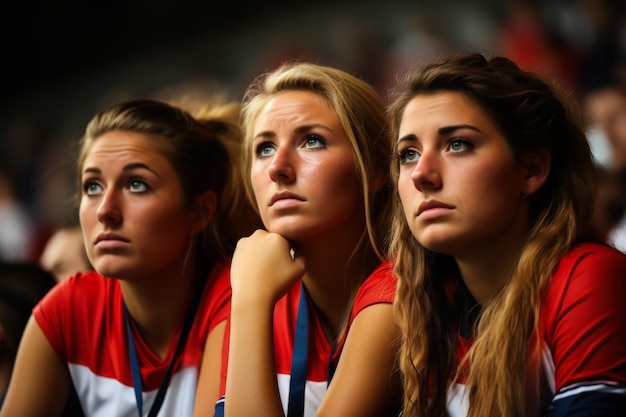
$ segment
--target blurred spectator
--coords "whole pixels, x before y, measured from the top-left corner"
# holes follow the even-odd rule
[[[46,244],[39,260],[40,265],[45,269],[53,274],[58,282],[59,282],[75,274],[75,273],[93,269],[87,257],[84,244],[82,232],[80,226],[77,225],[73,226],[66,226],[58,228],[52,235]]]
[[[587,91],[583,100],[583,108],[588,124],[604,135],[605,140],[609,147],[609,156],[607,164],[610,169],[620,171],[626,169],[626,67],[618,67],[612,75],[601,84],[599,83],[593,88]]]
[[[23,261],[28,259],[30,251],[31,221],[30,216],[25,206],[20,202],[16,196],[14,188],[15,185],[7,172],[0,167],[0,260]]]
[[[626,79],[623,75],[626,70],[619,66],[603,84],[599,84],[594,88],[587,91],[582,102],[584,113],[591,130],[597,131],[608,146],[608,157],[605,163],[607,170],[607,187],[617,187],[616,194],[619,198],[618,204],[623,212],[626,205]],[[626,252],[626,216],[622,215],[620,221],[608,233],[609,242],[613,244],[619,249]]]

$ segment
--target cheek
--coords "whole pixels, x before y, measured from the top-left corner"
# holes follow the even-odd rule
[[[264,204],[264,199],[269,198],[269,196],[265,196],[264,191],[267,187],[271,180],[264,169],[253,165],[250,174],[250,183],[253,194],[254,200],[258,209],[260,215],[263,218],[265,212],[267,207],[267,203]]]
[[[418,192],[414,185],[414,184],[410,177],[410,173],[407,171],[401,171],[397,181],[398,194],[402,204],[405,209],[411,198],[415,196]]]
[[[519,183],[517,178],[518,173],[509,169],[494,166],[489,169],[480,171],[468,172],[465,178],[467,187],[462,187],[459,191],[465,194],[475,207],[488,217],[495,216],[501,217],[503,213],[511,211],[511,206],[520,203],[521,184]]]
[[[162,235],[172,232],[185,233],[191,229],[192,215],[179,206],[172,206],[159,205],[150,207],[150,211],[146,209],[138,210],[136,216],[127,215],[126,221],[142,225],[143,230]]]
[[[92,224],[92,221],[96,219],[97,215],[95,208],[91,207],[90,203],[87,199],[83,198],[80,203],[79,208],[79,221],[83,229],[88,225]]]
[[[336,200],[352,201],[356,199],[356,205],[361,204],[362,200],[360,196],[362,195],[362,185],[358,176],[353,166],[347,166],[342,169],[329,171],[323,176],[314,175],[310,177],[313,185],[317,188],[319,194],[326,194],[329,199]]]
[[[263,189],[263,185],[270,181],[272,180],[266,172],[266,168],[258,164],[253,164],[251,168],[250,175],[250,183],[256,196]]]

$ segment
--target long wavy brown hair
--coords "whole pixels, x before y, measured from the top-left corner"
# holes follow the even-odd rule
[[[477,103],[503,134],[517,159],[530,152],[545,149],[551,154],[551,166],[547,181],[530,199],[530,231],[510,275],[498,293],[482,306],[480,316],[472,330],[475,341],[468,354],[468,369],[457,360],[456,353],[459,327],[462,319],[462,281],[453,258],[424,248],[412,235],[396,191],[390,255],[396,257],[395,271],[399,280],[394,308],[403,336],[400,361],[404,387],[404,417],[446,416],[446,397],[450,385],[464,368],[469,395],[469,417],[523,417],[539,415],[540,341],[537,333],[540,304],[557,263],[575,243],[590,236],[594,188],[594,165],[575,98],[560,89],[559,85],[530,72],[524,71],[506,58],[471,53],[448,57],[415,69],[397,82],[388,111],[391,135],[397,139],[400,121],[407,103],[417,95],[438,92],[460,92]],[[392,166],[392,177],[397,185],[399,163],[397,159]]]

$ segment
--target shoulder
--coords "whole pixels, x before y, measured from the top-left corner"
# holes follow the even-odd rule
[[[597,243],[581,243],[570,250],[562,260],[561,263],[574,263],[583,261],[587,262],[592,261],[605,261],[621,263],[626,263],[626,254],[611,246]]]
[[[565,284],[572,281],[589,280],[591,284],[609,281],[617,284],[626,283],[626,254],[612,247],[606,245],[591,243],[584,243],[575,247],[567,254],[562,259],[556,268],[553,280],[556,285],[560,284]]]
[[[388,295],[395,295],[395,290],[397,282],[397,279],[393,272],[393,266],[391,262],[386,260],[379,264],[379,266],[368,276],[359,289],[358,293],[369,293],[373,291],[378,293],[382,292]]]
[[[561,261],[556,268],[550,285],[544,298],[542,310],[546,328],[553,332],[565,323],[571,323],[573,333],[580,330],[583,323],[597,323],[603,319],[605,323],[613,323],[614,327],[624,329],[626,325],[626,304],[623,300],[626,296],[626,255],[611,247],[599,244],[586,243],[574,247]]]
[[[580,296],[584,294],[595,295],[595,298],[617,293],[623,295],[626,290],[626,254],[609,246],[591,243],[583,243],[571,249],[561,260],[555,269],[548,293],[548,298],[553,297],[561,298],[567,294]]]
[[[355,298],[354,315],[367,306],[380,303],[392,303],[395,296],[397,279],[393,272],[393,266],[389,261],[385,260],[371,273],[363,283],[358,290]]]
[[[100,297],[104,294],[109,292],[114,285],[115,280],[109,278],[105,278],[95,271],[88,271],[84,272],[80,272],[56,284],[46,295],[42,301],[45,305],[56,300],[62,302],[81,303],[90,301],[95,297]]]
[[[220,263],[215,265],[210,273],[203,290],[200,309],[202,318],[201,328],[211,330],[219,323],[227,318],[229,312],[232,293],[230,283],[230,265],[227,263]]]
[[[555,398],[555,406],[568,408],[571,401],[577,401],[577,407],[587,401],[605,401],[604,392],[619,392],[626,382],[626,302],[626,255],[609,246],[585,243],[574,247],[561,261],[555,270],[554,277],[543,303],[540,322],[549,354],[544,355],[546,373],[559,394]]]
[[[121,291],[117,280],[104,277],[93,271],[77,274],[57,284],[33,310],[33,315],[44,334],[59,356],[64,361],[73,360],[84,353],[84,347],[86,342],[92,343],[105,334],[98,332],[98,337],[93,335],[94,329],[102,327],[104,323],[112,323],[111,317],[121,317],[121,308],[112,308],[121,304]],[[91,335],[87,339],[76,338],[76,335]]]
[[[95,271],[88,271],[78,273],[60,282],[51,289],[41,301],[37,308],[49,308],[58,304],[65,309],[70,309],[82,306],[86,308],[92,307],[100,300],[105,300],[112,296],[119,291],[119,286],[117,280],[104,277]]]

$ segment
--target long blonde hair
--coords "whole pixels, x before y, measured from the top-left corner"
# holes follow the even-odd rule
[[[581,117],[573,97],[562,94],[557,86],[533,73],[522,70],[504,57],[487,58],[479,54],[463,54],[425,65],[408,74],[397,85],[388,113],[392,137],[397,138],[399,125],[405,106],[415,95],[443,91],[461,92],[477,103],[503,133],[516,158],[540,149],[547,149],[551,156],[550,174],[543,187],[530,197],[530,219],[532,227],[509,277],[498,293],[484,305],[473,331],[475,341],[468,354],[467,368],[456,359],[458,332],[463,313],[460,307],[463,285],[454,258],[425,249],[410,232],[396,191],[390,255],[398,257],[394,268],[399,280],[394,308],[403,336],[400,362],[405,393],[403,417],[446,415],[446,397],[450,382],[464,371],[469,392],[469,417],[523,417],[539,415],[540,339],[537,332],[540,304],[557,263],[574,244],[589,235],[594,191],[594,168]],[[392,178],[398,183],[398,160],[392,166]]]

